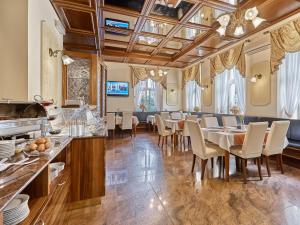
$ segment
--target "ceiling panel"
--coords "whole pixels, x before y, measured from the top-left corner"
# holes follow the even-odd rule
[[[300,12],[300,1],[294,0],[219,0],[169,0],[169,5],[164,5],[165,0],[131,0],[127,1],[111,0],[98,1],[92,0],[50,0],[65,27],[67,33],[64,37],[64,48],[69,49],[78,49],[83,51],[100,52],[110,61],[117,61],[161,65],[167,62],[170,67],[184,67],[190,64],[192,60],[200,60],[235,43],[245,37],[253,34],[278,22],[283,19]],[[244,27],[244,36],[234,36],[234,29],[229,27],[225,35],[221,37],[216,31],[220,26],[216,20],[221,14],[242,11],[254,6],[258,8],[259,16],[268,20],[255,30],[251,22],[247,22]],[[105,25],[105,18],[114,19],[129,22],[129,29],[121,28],[114,28]],[[114,34],[110,32],[117,32],[120,34]]]
[[[69,25],[69,29],[74,29],[88,31],[94,32],[94,30],[92,20],[92,14],[88,12],[84,12],[75,10],[67,9],[65,9],[63,10],[66,17]]]

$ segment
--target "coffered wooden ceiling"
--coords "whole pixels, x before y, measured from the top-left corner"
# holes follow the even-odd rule
[[[165,7],[155,4],[157,0],[50,0],[66,29],[66,34],[64,38],[64,46],[65,50],[96,52],[103,56],[105,61],[111,61],[183,68],[216,52],[235,43],[241,39],[249,36],[290,16],[300,12],[300,0],[294,0],[180,0],[170,0],[178,7],[174,8]],[[268,20],[255,30],[252,25],[247,25],[245,34],[238,37],[233,36],[233,31],[228,30],[225,36],[221,37],[216,31],[219,25],[216,19],[219,15],[237,10],[250,8],[254,6],[258,7],[259,16]],[[129,22],[129,29],[105,27],[105,18],[116,19]],[[123,35],[112,34],[111,31],[122,33]]]

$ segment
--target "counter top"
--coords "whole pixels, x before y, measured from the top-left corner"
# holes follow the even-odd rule
[[[13,198],[24,190],[43,170],[72,140],[72,138],[64,136],[65,137],[59,137],[60,145],[55,147],[52,153],[48,155],[43,155],[39,156],[39,160],[31,164],[22,166],[14,166],[0,173],[0,179],[1,179],[12,175],[17,178],[0,185],[0,211],[2,211],[6,206]],[[25,157],[23,153],[19,153],[13,157],[15,161],[19,161],[21,159]],[[30,157],[30,160],[35,158],[37,157]]]

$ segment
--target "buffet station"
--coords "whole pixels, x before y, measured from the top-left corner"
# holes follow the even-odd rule
[[[105,193],[105,142],[107,131],[105,123],[95,108],[85,105],[75,108],[59,108],[44,102],[30,102],[0,101],[0,225],[25,224],[65,224],[68,210],[101,203],[101,198]]]

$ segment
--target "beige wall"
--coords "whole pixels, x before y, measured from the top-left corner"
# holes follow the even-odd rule
[[[49,0],[28,0],[28,99],[32,100],[34,95],[41,94],[41,63],[42,65],[41,56],[41,21],[46,21],[50,29],[55,35],[58,41],[59,45],[59,49],[63,49],[63,35],[59,34],[55,27],[55,20],[58,20],[58,17]],[[61,82],[62,66],[61,60],[57,60],[59,61],[58,70],[57,74],[59,74],[58,80],[59,84],[58,92],[61,93]],[[61,102],[59,98],[57,102]]]
[[[0,98],[8,98],[18,100],[32,100],[34,95],[41,93],[41,21],[44,20],[48,22],[55,32],[54,23],[54,19],[58,19],[58,18],[49,0],[1,0],[0,15],[0,50],[0,63],[1,68],[0,79]],[[61,48],[63,42],[62,35],[57,34]],[[61,82],[61,66],[60,64],[58,74],[60,75],[59,80]],[[61,92],[61,83],[60,84],[60,94]]]
[[[121,111],[135,111],[134,100],[134,90],[130,85],[129,93],[129,97],[107,97],[107,112],[114,112],[118,109]],[[129,65],[124,63],[105,62],[107,68],[108,74],[107,79],[114,81],[124,81],[131,82],[131,71]],[[182,98],[180,86],[181,86],[181,71],[173,69],[169,71],[167,79],[167,83],[176,83],[178,88],[177,93],[178,91],[178,105],[174,106],[168,106],[166,103],[166,91],[163,92],[163,104],[162,109],[169,110],[182,110]]]
[[[23,0],[1,0],[0,15],[0,66],[1,70],[0,75],[0,99],[5,98],[20,100],[27,100],[27,1]]]

